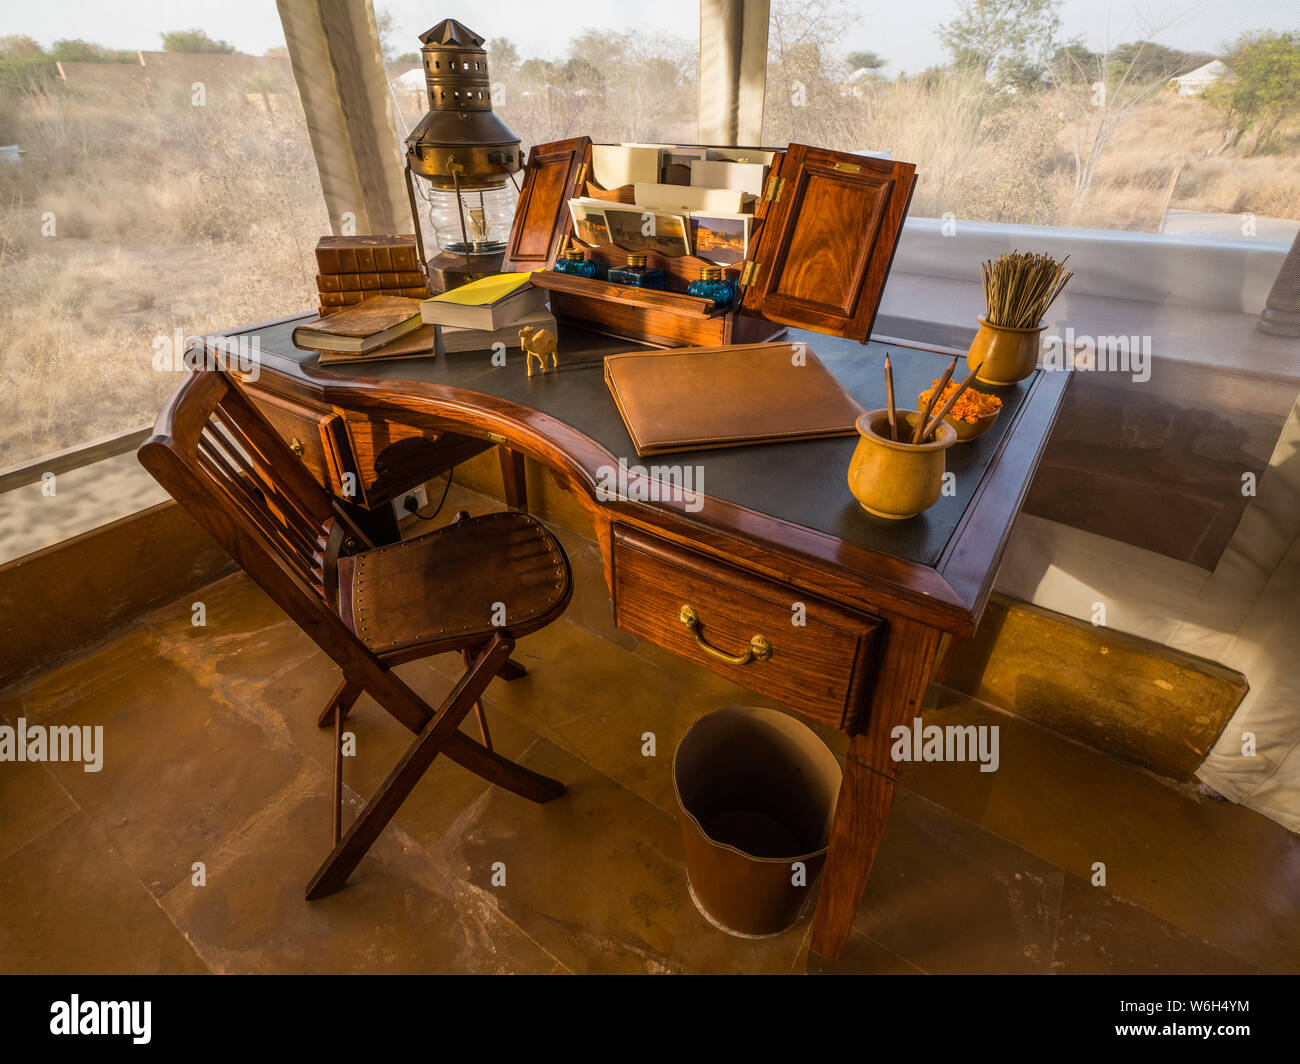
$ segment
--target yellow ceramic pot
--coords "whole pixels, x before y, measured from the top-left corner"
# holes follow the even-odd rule
[[[945,465],[945,450],[956,441],[956,432],[945,422],[940,423],[931,442],[915,445],[891,440],[887,410],[879,409],[864,413],[857,419],[856,426],[860,436],[848,472],[848,484],[853,495],[868,512],[879,517],[898,520],[912,517],[931,506],[941,495]],[[897,410],[900,439],[909,440],[920,415],[917,411]]]
[[[1000,412],[1000,408],[974,422],[968,422],[954,417],[950,414],[944,418],[944,422],[954,429],[958,442],[966,442],[977,438],[990,428]]]
[[[976,379],[984,383],[1000,386],[1013,384],[1028,377],[1036,367],[1041,335],[1046,326],[1042,325],[1035,328],[1011,328],[992,325],[983,319],[978,319],[980,327],[968,351],[966,362],[968,369],[980,368]]]

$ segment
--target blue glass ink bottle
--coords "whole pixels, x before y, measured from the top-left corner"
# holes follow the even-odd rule
[[[647,256],[642,253],[628,253],[626,266],[609,267],[607,278],[610,282],[651,289],[664,290],[664,270],[647,268]]]
[[[688,285],[687,294],[693,296],[712,300],[717,310],[727,309],[733,305],[737,296],[737,287],[734,281],[724,277],[722,268],[718,266],[706,266],[701,268],[699,278]]]
[[[554,271],[582,277],[591,278],[598,277],[599,269],[596,263],[588,260],[582,250],[578,248],[568,248],[554,266]]]

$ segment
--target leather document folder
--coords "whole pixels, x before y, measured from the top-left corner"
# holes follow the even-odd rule
[[[805,438],[853,435],[862,407],[849,395],[805,344],[781,342],[718,347],[629,352],[605,357],[604,378],[640,457],[674,451],[709,449]]]

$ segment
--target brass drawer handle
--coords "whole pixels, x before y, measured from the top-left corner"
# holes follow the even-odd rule
[[[295,455],[300,457],[304,454],[305,450],[303,443],[299,438],[295,437],[291,439],[289,446],[291,451]]]
[[[771,657],[772,647],[768,640],[759,634],[754,636],[744,654],[740,655],[731,655],[712,646],[704,640],[699,631],[699,619],[696,610],[688,604],[683,604],[680,613],[680,621],[692,634],[698,647],[715,659],[728,664],[742,666],[754,661],[765,661]]]

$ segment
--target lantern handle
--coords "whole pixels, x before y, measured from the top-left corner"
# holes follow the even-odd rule
[[[463,168],[454,155],[448,159],[448,166],[453,182],[457,203],[458,220],[461,228],[464,251],[467,267],[470,265],[471,248],[465,223],[465,206],[462,200],[458,177],[458,172]]]
[[[404,175],[412,217],[418,257],[420,267],[426,278],[426,284],[429,280],[427,261],[422,236],[422,228],[418,211],[409,160],[407,158],[404,162]]]

